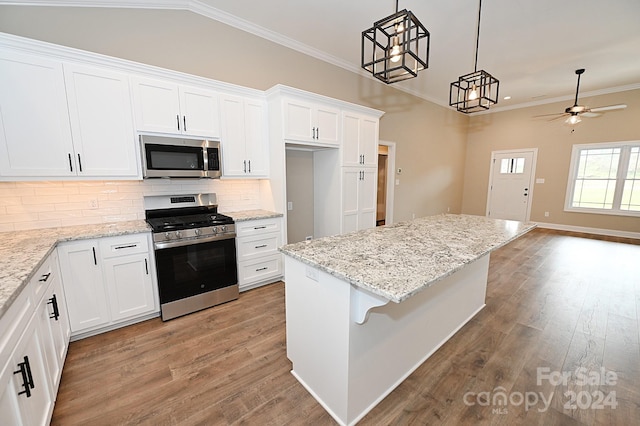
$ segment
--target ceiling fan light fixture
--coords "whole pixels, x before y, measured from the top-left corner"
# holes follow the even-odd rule
[[[404,10],[398,11],[398,0],[396,0],[396,12],[393,14],[374,23],[373,27],[362,32],[361,66],[375,77],[387,84],[393,83],[416,77],[419,71],[428,68],[430,33],[411,11]]]
[[[565,124],[566,123],[570,125],[574,125],[579,123],[582,121],[578,114],[573,114],[565,120]]]
[[[464,113],[472,113],[489,109],[491,105],[498,103],[499,82],[500,81],[484,70],[477,70],[478,50],[479,46],[480,22],[482,4],[482,0],[479,1],[476,44],[474,72],[461,76],[455,81],[450,84],[450,98],[449,105],[456,108],[457,111]]]

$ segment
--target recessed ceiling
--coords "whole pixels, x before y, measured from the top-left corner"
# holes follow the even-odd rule
[[[581,99],[596,95],[640,88],[640,0],[483,0],[478,69],[484,69],[500,80],[499,102],[492,111],[573,99],[576,80],[574,71],[579,68],[587,68],[581,80]],[[44,0],[7,1],[1,3],[82,6],[162,8],[187,9],[240,28],[361,74],[368,75],[360,66],[361,32],[377,21],[395,12],[396,0],[321,0],[313,1],[269,0]],[[473,71],[476,40],[478,0],[399,0],[399,8],[411,10],[431,33],[429,68],[420,72],[417,78],[393,84],[397,88],[447,107],[450,83],[462,75]]]
[[[478,69],[484,69],[500,80],[500,98],[496,110],[573,98],[575,91],[575,69],[587,68],[580,83],[583,96],[640,88],[640,0],[483,0]],[[204,4],[228,13],[318,51],[328,60],[355,70],[360,70],[361,32],[395,11],[395,0],[320,0],[315,2],[282,0],[200,0]],[[449,85],[461,75],[473,71],[478,4],[478,0],[400,0],[398,8],[411,10],[431,33],[430,67],[413,79],[393,85],[441,105],[448,105]]]

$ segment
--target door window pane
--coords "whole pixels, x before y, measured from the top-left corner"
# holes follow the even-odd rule
[[[525,159],[524,157],[519,157],[517,158],[506,158],[501,160],[500,169],[500,174],[520,174],[524,173]]]

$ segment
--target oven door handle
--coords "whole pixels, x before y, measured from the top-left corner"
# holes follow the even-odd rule
[[[176,241],[162,242],[158,242],[154,243],[154,248],[157,250],[166,249],[185,246],[194,244],[198,244],[210,242],[226,240],[235,238],[237,234],[233,233],[232,234],[216,235],[208,237],[203,237],[199,238],[182,240]]]

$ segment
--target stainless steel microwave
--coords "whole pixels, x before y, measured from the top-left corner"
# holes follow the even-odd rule
[[[221,174],[220,142],[213,140],[193,139],[165,136],[141,135],[140,139],[144,178],[219,178]]]

